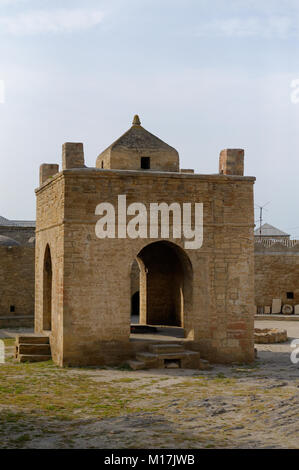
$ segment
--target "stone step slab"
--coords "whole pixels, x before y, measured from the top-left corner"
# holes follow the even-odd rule
[[[171,344],[152,344],[149,351],[141,351],[136,353],[136,359],[134,360],[128,361],[128,363],[133,370],[149,369],[180,368],[184,369],[207,370],[211,369],[209,362],[204,360],[200,360],[200,353],[196,351],[185,350],[182,345],[169,343]],[[160,351],[158,352],[151,352],[153,351]]]
[[[18,354],[23,354],[28,355],[26,354],[32,355],[36,354],[37,355],[51,355],[51,351],[50,346],[49,344],[22,344],[24,343],[17,345],[18,350]]]
[[[128,360],[128,365],[134,370],[142,370],[147,368],[145,362],[136,360],[130,360],[129,362]]]
[[[39,355],[19,354],[17,358],[18,362],[22,363],[27,362],[37,362],[48,361],[52,359],[51,355]]]
[[[19,344],[49,344],[49,337],[45,336],[31,335],[17,335],[16,338],[16,343]]]
[[[153,353],[159,354],[162,353],[183,352],[184,351],[184,347],[180,344],[171,343],[169,344],[153,344],[149,346],[149,350]]]
[[[148,364],[153,365],[157,362],[158,358],[158,356],[159,355],[148,352],[140,352],[136,354],[136,359],[141,362],[144,362],[147,366]]]
[[[181,359],[181,358],[193,356],[194,357],[198,357],[200,356],[199,352],[192,351],[186,350],[182,350],[184,351],[172,352],[157,353],[145,352],[140,352],[136,354],[136,357],[140,360],[147,362],[153,361],[156,359]]]

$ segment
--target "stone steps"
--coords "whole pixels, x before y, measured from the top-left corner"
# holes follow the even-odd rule
[[[149,347],[149,351],[137,352],[135,359],[128,362],[128,363],[133,370],[140,370],[144,369],[157,368],[161,369],[166,368],[179,368],[192,369],[209,370],[211,367],[208,361],[200,360],[200,353],[196,351],[186,350],[182,344],[178,343],[160,343],[158,344],[151,344]]]
[[[20,354],[17,359],[19,363],[30,362],[39,362],[48,361],[52,359],[52,356],[50,355],[40,355],[34,354],[30,355]]]
[[[153,353],[149,352],[141,352],[136,354],[136,358],[139,360],[146,362],[150,362],[154,361],[158,359],[179,359],[192,356],[195,358],[195,357],[199,357],[199,353],[194,351],[182,350],[184,351],[174,352]]]
[[[33,335],[18,335],[16,338],[17,342],[20,344],[49,344],[49,337],[45,336]]]
[[[29,344],[25,343],[27,344],[19,344],[19,348],[18,350],[19,354],[32,355],[32,354],[41,355],[51,355],[51,351],[50,346],[49,344],[39,344],[37,343],[33,344]]]
[[[128,360],[128,365],[134,370],[140,370],[145,369],[147,368],[145,363],[141,361],[135,360],[130,360],[129,362]]]
[[[15,352],[15,357],[18,362],[38,362],[51,360],[51,350],[48,336],[34,334],[32,335],[17,335],[16,339]]]
[[[136,353],[136,357],[137,361],[144,363],[145,365],[150,367],[155,368],[158,356],[152,353],[146,352],[138,352],[140,353]]]
[[[170,343],[167,343],[163,344],[153,344],[149,346],[149,350],[153,353],[159,354],[162,353],[171,353],[184,352],[185,350],[182,344]]]

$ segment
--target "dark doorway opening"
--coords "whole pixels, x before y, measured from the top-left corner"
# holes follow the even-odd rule
[[[43,276],[43,330],[51,330],[52,326],[52,264],[50,248],[48,244],[45,251],[44,263]]]
[[[134,293],[131,298],[131,316],[138,316],[139,318],[140,310],[140,295],[139,291],[138,291]]]

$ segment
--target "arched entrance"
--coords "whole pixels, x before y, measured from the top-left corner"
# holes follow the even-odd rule
[[[140,311],[140,296],[139,291],[137,291],[132,295],[131,300],[131,316],[138,317],[139,317]]]
[[[186,317],[190,314],[192,306],[192,266],[190,261],[183,249],[173,243],[166,241],[158,241],[150,244],[143,248],[137,256],[137,260],[140,271],[139,289],[140,293],[140,323],[151,325],[163,325],[185,327]]]
[[[51,330],[52,326],[52,265],[51,254],[49,245],[47,245],[45,252],[44,260],[43,273],[43,330]]]

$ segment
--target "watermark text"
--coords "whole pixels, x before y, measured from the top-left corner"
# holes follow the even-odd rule
[[[197,249],[201,248],[203,241],[203,203],[184,203],[182,204],[175,202],[168,204],[164,202],[158,203],[150,203],[148,209],[145,204],[138,202],[132,203],[127,206],[126,195],[119,195],[116,209],[112,203],[105,202],[98,204],[95,210],[95,214],[101,216],[97,222],[95,229],[96,235],[99,239],[110,238],[128,238],[135,239],[140,238],[144,239],[148,238],[153,239],[161,238],[166,239],[170,238],[177,239],[184,238],[184,245],[185,249]],[[128,215],[132,217],[127,221]]]
[[[5,84],[4,80],[0,80],[0,104],[4,104],[5,102]]]

